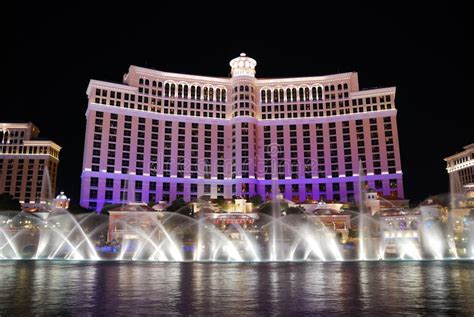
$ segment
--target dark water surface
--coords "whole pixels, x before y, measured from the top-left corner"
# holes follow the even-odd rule
[[[141,314],[164,315],[321,315],[396,315],[405,314],[454,315],[474,316],[474,261],[372,262],[292,263],[231,264],[227,263],[76,262],[55,261],[0,261],[0,316],[46,315],[134,315]]]

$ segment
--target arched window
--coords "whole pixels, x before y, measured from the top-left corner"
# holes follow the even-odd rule
[[[331,85],[330,88],[331,91],[334,91],[335,90],[335,86],[333,85]]]
[[[312,87],[312,98],[313,102],[315,100],[317,100],[317,91],[316,87]]]
[[[240,86],[239,89],[239,91],[243,92],[244,90],[244,86]]]
[[[281,89],[279,91],[279,98],[280,102],[283,102],[284,100],[284,91],[285,90]]]
[[[191,86],[191,99],[195,99],[196,95],[196,88],[195,86]]]
[[[338,84],[337,87],[338,90],[342,90],[342,85],[340,84]]]
[[[212,101],[214,97],[214,92],[213,88],[209,88],[209,100]]]
[[[222,101],[225,102],[226,102],[226,89],[222,89],[221,98]]]
[[[344,89],[348,89],[348,84],[346,83],[344,83],[343,86]]]
[[[306,101],[310,100],[310,92],[308,87],[306,87],[305,90],[305,99]]]
[[[221,92],[220,88],[217,88],[216,91],[216,99],[217,101],[221,101]]]
[[[187,98],[188,96],[188,87],[186,84],[184,87],[184,97]]]
[[[245,90],[247,93],[250,89],[249,86],[245,86]]]
[[[275,89],[273,92],[273,101],[275,102],[279,102],[278,93],[278,89]]]
[[[150,83],[148,79],[145,80],[145,85],[149,85]]]
[[[291,89],[288,88],[286,91],[286,95],[287,101],[291,101]]]
[[[158,82],[158,88],[161,88],[162,86],[162,82]]]
[[[324,89],[325,92],[328,92],[329,90],[329,86],[325,86]]]
[[[209,88],[205,87],[204,86],[203,93],[204,100],[208,100],[208,89]]]
[[[170,87],[170,96],[175,96],[175,84],[171,84]]]
[[[155,87],[157,86],[157,83],[154,79],[152,82],[152,86]]]
[[[144,84],[144,79],[142,78],[139,79],[139,84],[142,85]]]
[[[178,87],[178,97],[182,97],[183,88],[182,84],[179,84]]]
[[[295,101],[297,100],[297,90],[298,89],[294,88],[292,90],[292,100]]]
[[[266,103],[266,95],[264,90],[261,90],[261,99],[262,103]]]
[[[323,89],[320,85],[320,87],[318,87],[318,100],[323,100]]]
[[[271,90],[267,90],[267,102],[271,102]]]
[[[299,88],[299,100],[302,101],[304,100],[304,90],[303,88]]]
[[[199,85],[197,88],[196,95],[196,99],[200,99],[201,97],[201,88]]]
[[[164,95],[167,97],[169,96],[170,86],[170,85],[171,84],[167,83],[165,85],[165,91]]]

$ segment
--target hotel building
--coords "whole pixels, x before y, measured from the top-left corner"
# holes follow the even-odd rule
[[[87,89],[88,103],[81,194],[81,206],[100,210],[104,204],[133,201],[172,201],[180,196],[188,201],[207,194],[212,198],[250,197],[259,194],[263,199],[273,197],[277,192],[294,201],[327,200],[350,201],[358,197],[360,165],[363,169],[364,181],[382,195],[403,196],[402,174],[399,150],[394,87],[359,91],[358,76],[355,72],[324,76],[274,79],[256,79],[255,74],[256,61],[243,53],[230,62],[231,77],[223,78],[172,73],[132,66],[124,76],[122,84],[91,80]]]
[[[464,192],[464,185],[474,184],[474,143],[463,147],[464,151],[458,153],[448,157],[444,159],[447,164],[447,168],[446,168],[450,178],[451,190],[454,193],[460,193]]]
[[[19,200],[23,207],[29,207],[34,204],[41,203],[46,203],[45,199],[54,197],[47,197],[50,184],[53,194],[56,187],[57,170],[59,161],[59,153],[62,148],[52,141],[38,139],[39,130],[35,125],[31,123],[0,123],[0,193],[7,192]],[[43,176],[44,167],[48,169],[49,181]],[[45,179],[47,180],[48,184],[42,184]]]

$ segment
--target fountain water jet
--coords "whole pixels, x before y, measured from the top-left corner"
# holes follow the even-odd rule
[[[365,237],[364,233],[365,227],[364,215],[365,211],[365,199],[364,190],[365,186],[363,181],[364,172],[361,159],[359,161],[359,175],[358,179],[359,195],[359,224],[358,229],[359,237],[358,241],[359,245],[359,260],[363,261],[367,259],[365,245],[365,240],[364,242]]]
[[[465,244],[461,246],[448,243],[452,223],[456,218],[451,219],[447,230],[442,228],[438,222],[431,223],[431,219],[409,210],[396,215],[394,219],[418,219],[421,225],[403,224],[401,220],[395,222],[396,227],[383,227],[384,220],[365,213],[362,174],[359,193],[361,200],[358,210],[352,211],[354,221],[359,223],[359,253],[349,254],[336,238],[336,226],[310,217],[317,214],[282,214],[282,195],[275,194],[270,215],[254,212],[237,214],[203,209],[195,214],[196,219],[173,212],[157,212],[146,208],[126,213],[114,226],[107,226],[107,216],[92,214],[74,216],[63,210],[50,210],[47,217],[40,218],[36,215],[23,212],[0,214],[0,259],[16,259],[23,258],[46,259],[96,260],[100,259],[167,261],[252,261],[342,261],[351,259],[368,260],[385,260],[391,253],[404,260],[439,259],[451,258],[447,254],[457,247],[462,253],[457,258],[474,258],[474,221],[469,221],[468,217],[464,219]],[[98,253],[97,248],[100,235],[106,227],[121,234],[115,254]],[[257,222],[249,225],[246,219],[253,219]],[[109,241],[115,239],[109,230]],[[232,223],[231,219],[246,220]],[[139,218],[148,214],[153,217]]]

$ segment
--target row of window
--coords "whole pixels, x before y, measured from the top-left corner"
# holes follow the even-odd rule
[[[109,99],[106,99],[107,95],[107,90],[103,89],[96,89],[96,96],[102,95],[103,98],[95,97],[95,103],[127,108],[156,112],[162,112],[165,114],[170,114],[209,117],[212,118],[226,118],[226,104],[211,104],[203,103],[201,111],[201,103],[197,102],[191,102],[189,109],[186,101],[175,101],[171,99],[165,99],[162,106],[161,99],[138,96],[138,100],[139,104],[134,104],[135,96],[124,93],[110,91]],[[324,103],[303,104],[299,104],[281,105],[267,106],[261,105],[262,119],[272,119],[331,116],[362,112],[366,112],[393,109],[390,102],[391,98],[388,94],[387,96],[379,96],[379,101],[388,103],[374,104],[378,101],[376,97],[366,98],[366,103],[364,106],[362,98],[352,100],[352,108],[340,109],[345,107],[349,107],[349,100],[328,102]],[[254,103],[244,102],[251,98],[253,101],[253,95],[249,94],[239,94],[234,97],[235,101],[232,108],[232,117],[245,116],[255,117],[255,108]],[[126,101],[112,99],[115,98],[122,99],[122,95]],[[344,97],[348,97],[346,91]],[[297,100],[289,99],[292,102]],[[292,92],[296,93],[296,89]]]
[[[16,160],[10,159],[0,160],[0,178],[4,179],[4,184],[3,192],[9,192],[17,199],[40,197],[42,191],[43,171],[45,167],[45,159],[38,160],[30,159],[18,159]],[[48,167],[53,187],[54,188],[57,170],[57,164],[52,161],[48,161]]]
[[[320,100],[329,99],[331,95],[336,95],[334,94],[327,94],[323,95],[323,89],[325,93],[326,92],[330,92],[336,91],[336,85],[328,85],[323,87],[322,85],[318,85],[311,87],[287,88],[277,88],[273,89],[267,88],[262,88],[260,92],[261,96],[261,103],[268,103],[290,102],[299,101],[305,101],[314,100],[312,101]],[[342,84],[337,84],[337,91],[341,91],[340,93],[341,99],[343,95],[346,99],[348,96],[348,92],[342,92],[342,90],[348,90],[348,83]]]
[[[21,142],[24,138],[25,133],[23,130],[17,131],[19,130],[0,130],[0,144],[19,144],[23,143]]]
[[[217,143],[217,162],[219,174],[218,178],[223,179],[224,137],[224,125],[217,125],[218,131],[212,142],[211,124],[206,124],[204,134],[204,144],[200,143],[198,138],[199,132],[197,123],[192,123],[190,148],[191,146],[190,158],[196,160],[191,167],[192,178],[196,178],[198,150],[204,151],[204,158],[209,158],[209,165],[211,165],[211,142]],[[338,162],[338,141],[336,137],[336,122],[329,123],[329,146],[331,158],[331,167],[333,178],[345,166],[347,176],[352,175],[351,164],[353,159],[351,151],[351,141],[348,121],[343,121],[342,126],[342,140],[339,140],[344,147],[344,162]],[[177,131],[172,131],[172,121],[166,121],[164,132],[164,173],[165,178],[170,176],[172,135],[177,134],[178,150],[177,157],[181,163],[178,167],[178,177],[184,177],[185,147],[186,123],[179,122]],[[291,144],[287,151],[292,160],[301,156],[305,164],[306,178],[313,177],[308,164],[312,164],[311,159],[311,146],[312,138],[309,129],[309,124],[304,124],[302,134],[303,147],[298,147],[298,139],[296,131],[296,125],[289,125],[289,139]],[[244,122],[238,125],[241,129],[241,136],[238,143],[241,150],[241,160],[238,165],[241,166],[243,178],[248,177],[249,147],[249,141],[248,134],[249,124]],[[111,114],[108,148],[109,147],[107,172],[114,172],[116,141],[117,114]],[[142,175],[144,166],[143,162],[145,141],[145,118],[139,118],[136,163],[137,174]],[[316,124],[316,148],[312,150],[319,155],[318,163],[319,177],[324,178],[326,169],[324,159],[324,141],[322,124]],[[376,169],[381,166],[380,160],[379,135],[377,131],[377,119],[371,118],[369,122],[372,150],[373,165]],[[124,124],[124,131],[122,161],[122,171],[126,166],[127,174],[129,166],[131,137],[131,116],[126,116]],[[100,160],[102,112],[98,112],[96,122],[92,163],[97,165],[92,169],[98,172]],[[384,117],[384,124],[387,149],[388,167],[395,168],[395,156],[393,150],[393,141],[391,129],[390,117]],[[358,155],[365,169],[365,135],[362,120],[357,120],[356,123]],[[153,120],[151,139],[151,161],[156,163],[158,142],[158,120]],[[278,156],[279,160],[284,158],[284,146],[286,138],[283,133],[284,125],[275,126],[276,132],[276,143],[282,148]],[[270,133],[270,126],[265,126],[263,142],[265,146],[271,146],[273,140]],[[232,149],[233,157],[236,157],[236,144],[235,131],[236,127],[234,123],[232,131]],[[270,150],[264,153],[266,166],[271,166]],[[282,160],[277,163],[281,172],[283,166],[288,165]],[[272,179],[271,169],[267,169],[266,179]],[[236,162],[233,161],[233,175],[235,179]],[[299,162],[291,164],[294,171]],[[292,173],[292,178],[300,178],[296,173]],[[285,174],[280,174],[278,178],[286,178]],[[255,139],[255,131],[252,124],[252,133]],[[153,166],[154,170],[163,166]],[[256,153],[256,146],[254,142],[254,153]],[[337,163],[344,164],[339,167]],[[381,170],[375,173],[380,174]]]
[[[202,184],[200,185],[194,183],[190,184],[178,183],[172,184],[168,182],[158,183],[154,181],[146,182],[148,188],[144,191],[146,187],[143,181],[131,181],[130,185],[128,180],[120,180],[120,187],[121,191],[117,192],[114,187],[116,183],[114,179],[108,178],[105,181],[105,188],[100,189],[104,195],[105,199],[111,202],[119,200],[124,201],[131,199],[138,201],[155,201],[160,195],[162,200],[169,200],[170,194],[173,193],[178,197],[182,197],[188,189],[192,199],[197,197],[199,185],[202,190],[201,194],[211,194],[212,187],[211,184]],[[295,184],[278,184],[277,189],[279,193],[294,195],[305,193],[305,197],[312,198],[315,191],[320,198],[330,191],[334,200],[340,200],[341,194],[344,192],[350,202],[355,192],[355,186],[354,182],[345,182],[343,183]],[[236,184],[231,185],[232,195],[240,194],[246,198],[251,192],[258,193],[258,188],[257,184],[242,183],[238,185]],[[383,180],[374,180],[374,190],[382,193],[387,191],[391,193],[398,189],[397,179],[389,179],[384,188]],[[98,199],[99,193],[99,178],[93,176],[90,181],[89,199],[94,200]],[[220,184],[215,184],[216,195],[223,197],[225,185]],[[264,185],[264,196],[272,196],[274,185]],[[239,185],[239,191],[236,190]],[[132,197],[128,196],[132,193]],[[145,196],[148,195],[148,200]]]
[[[300,117],[302,118],[331,116],[351,114],[352,113],[356,113],[369,112],[383,110],[388,110],[392,109],[391,104],[384,104],[379,107],[375,105],[355,108],[349,108],[336,110],[314,111],[307,111],[310,106],[306,104],[304,110],[293,110],[293,112],[281,113],[262,113],[262,119],[273,119],[296,118]],[[271,111],[271,107],[267,107],[266,110]]]

